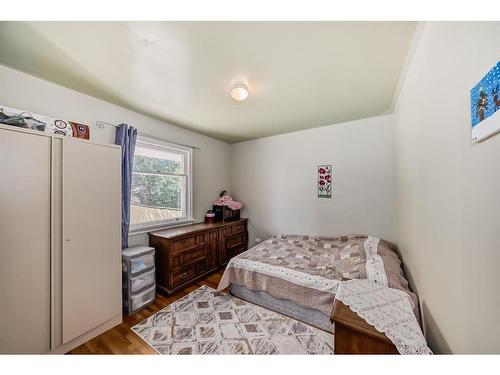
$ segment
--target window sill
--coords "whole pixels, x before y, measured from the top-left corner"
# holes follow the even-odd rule
[[[165,228],[171,228],[183,226],[191,224],[195,222],[195,220],[193,219],[185,219],[183,220],[175,221],[167,223],[160,223],[152,225],[144,226],[133,228],[131,227],[129,230],[129,236],[139,235],[140,234],[145,234],[155,230],[157,230]]]

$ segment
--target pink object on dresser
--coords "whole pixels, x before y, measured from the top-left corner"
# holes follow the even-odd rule
[[[238,210],[242,208],[243,204],[240,202],[235,201],[228,195],[226,194],[216,200],[213,204],[217,206],[226,206],[230,208],[232,210]]]

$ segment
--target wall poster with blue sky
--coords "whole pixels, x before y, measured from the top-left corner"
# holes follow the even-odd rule
[[[500,61],[471,89],[471,114],[472,136],[472,142],[478,142],[483,140],[500,131],[500,114],[495,114],[500,108]]]

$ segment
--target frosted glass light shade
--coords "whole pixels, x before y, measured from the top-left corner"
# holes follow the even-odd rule
[[[231,89],[230,94],[232,98],[236,101],[242,101],[248,98],[249,93],[248,89],[246,85],[242,83],[239,83],[234,85]]]

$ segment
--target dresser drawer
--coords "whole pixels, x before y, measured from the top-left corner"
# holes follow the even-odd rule
[[[180,252],[186,249],[188,249],[197,245],[205,244],[207,241],[207,233],[200,233],[202,234],[193,235],[193,236],[175,240],[172,241],[172,253],[175,253]]]
[[[236,247],[228,249],[227,253],[228,259],[228,260],[238,255],[247,250],[247,246],[245,245],[241,245]]]
[[[186,248],[192,247],[196,245],[196,237],[191,237],[172,241],[172,252],[177,252],[181,251]]]
[[[200,246],[179,252],[172,256],[172,266],[177,267],[187,265],[194,262],[203,260],[207,257],[207,253],[208,249],[206,245],[200,245]]]
[[[226,237],[232,235],[233,231],[233,227],[232,226],[229,226],[222,228],[221,232],[222,236],[222,237]]]
[[[233,235],[227,238],[226,243],[226,247],[229,249],[240,247],[245,245],[247,241],[247,234],[248,233],[245,232],[234,235]]]
[[[174,288],[193,279],[199,275],[200,273],[204,272],[205,268],[202,262],[198,262],[186,267],[183,267],[179,270],[173,272],[172,277],[172,288]]]
[[[246,230],[246,224],[244,223],[240,224],[234,225],[232,227],[232,232],[233,234],[245,232]]]

